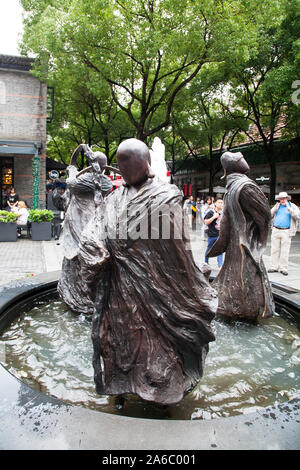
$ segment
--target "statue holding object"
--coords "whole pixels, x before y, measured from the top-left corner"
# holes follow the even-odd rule
[[[102,173],[107,165],[106,156],[101,152],[92,152],[88,145],[80,144],[72,155],[71,162],[67,169],[68,173],[66,192],[62,195],[54,190],[53,197],[53,203],[61,210],[65,210],[65,217],[62,232],[63,261],[61,274],[58,285],[58,291],[60,296],[69,307],[78,313],[91,315],[94,309],[95,291],[97,284],[97,279],[91,284],[87,285],[86,280],[88,259],[81,256],[82,246],[88,251],[83,239],[88,240],[86,231],[90,221],[95,219],[96,210],[101,210],[101,204],[103,197],[111,191],[112,187],[111,180]],[[83,152],[91,166],[79,172],[76,166],[76,162],[80,152]],[[92,172],[88,172],[91,168]]]

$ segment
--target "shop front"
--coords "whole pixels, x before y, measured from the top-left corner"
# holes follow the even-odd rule
[[[18,195],[20,200],[24,200],[29,208],[45,208],[45,156],[40,153],[41,145],[39,142],[21,141],[0,141],[0,176],[1,192],[0,203],[1,209],[7,208],[7,196],[12,186]]]
[[[0,198],[0,209],[5,209],[7,206],[7,198],[9,189],[13,186],[14,182],[14,172],[13,157],[0,157],[0,183],[1,187]]]

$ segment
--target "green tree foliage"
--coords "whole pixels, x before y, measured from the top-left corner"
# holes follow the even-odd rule
[[[228,47],[228,42],[224,38],[229,30],[231,36],[243,46],[250,38],[244,32],[243,21],[233,21],[240,11],[240,1],[202,0],[166,0],[162,1],[128,0],[54,0],[50,1],[38,0],[21,0],[27,14],[24,41],[24,50],[33,52],[39,55],[35,73],[42,79],[57,81],[57,71],[60,70],[60,85],[64,79],[62,74],[74,74],[88,89],[95,99],[99,100],[99,88],[104,89],[104,81],[109,87],[109,93],[119,110],[124,112],[134,130],[135,136],[144,140],[169,125],[171,113],[176,99],[180,93],[198,74],[204,64],[221,59],[220,50]],[[73,70],[81,71],[81,77]]]
[[[274,140],[289,130],[289,134],[292,130],[291,114],[295,115],[295,109],[291,103],[292,85],[297,76],[295,64],[294,46],[296,38],[299,37],[299,23],[296,19],[296,1],[266,2],[254,1],[244,1],[244,16],[250,18],[254,17],[256,26],[256,47],[248,49],[248,53],[243,60],[227,59],[232,72],[230,79],[232,103],[230,107],[226,106],[233,119],[245,122],[243,128],[250,141],[261,147],[269,164],[271,175],[270,198],[274,201],[276,182],[276,154],[274,150]],[[253,13],[253,6],[260,7],[255,10],[255,17]]]
[[[109,164],[113,158],[118,144],[122,139],[133,135],[133,130],[122,110],[119,109],[113,100],[107,82],[99,80],[94,83],[95,76],[89,70],[79,66],[73,67],[70,63],[67,68],[56,70],[54,82],[55,90],[54,120],[47,126],[50,137],[48,144],[48,154],[58,154],[63,162],[66,155],[70,156],[75,146],[83,142],[93,145],[106,154]]]
[[[55,87],[55,118],[49,127],[48,150],[54,154],[59,152],[64,160],[78,143],[84,141],[103,150],[111,162],[118,143],[124,138],[134,136],[149,143],[156,134],[163,137],[173,156],[194,156],[199,149],[211,158],[213,147],[225,145],[229,147],[240,138],[240,129],[249,134],[249,125],[256,129],[255,142],[261,141],[272,171],[272,195],[275,189],[276,165],[272,146],[284,113],[286,133],[293,136],[298,129],[295,119],[299,113],[298,107],[291,102],[292,82],[297,80],[297,66],[300,60],[299,45],[299,24],[295,0],[20,0],[26,12],[25,33],[23,39],[24,52],[37,54],[35,74]],[[214,162],[208,160],[211,176],[215,171]]]
[[[172,149],[172,154],[178,149],[178,154],[184,156],[175,167],[175,173],[180,170],[187,159],[193,156],[209,173],[209,187],[211,195],[214,184],[215,175],[221,169],[220,156],[225,149],[230,149],[239,136],[243,122],[239,123],[236,119],[232,119],[222,104],[223,100],[228,101],[228,94],[224,86],[228,79],[227,65],[221,62],[206,64],[199,73],[190,86],[186,88],[174,107],[172,115],[172,127],[165,137],[166,145],[170,145]]]

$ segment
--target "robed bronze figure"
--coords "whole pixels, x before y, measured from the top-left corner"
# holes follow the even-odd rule
[[[59,209],[65,211],[65,216],[61,238],[63,253],[62,269],[58,285],[58,291],[60,296],[71,309],[78,313],[92,315],[94,309],[95,293],[98,281],[93,272],[93,282],[87,283],[87,277],[90,272],[89,264],[94,265],[96,259],[86,255],[89,251],[91,235],[86,233],[90,228],[89,222],[94,223],[97,210],[101,209],[101,202],[104,196],[108,194],[112,188],[111,180],[103,174],[107,161],[106,156],[100,152],[94,152],[85,144],[81,144],[73,153],[68,169],[67,187],[66,191],[62,196],[55,190],[53,196],[53,202]],[[79,172],[76,166],[76,162],[80,152],[83,152],[91,166],[84,170]],[[93,170],[88,173],[88,169]]]
[[[237,319],[256,320],[260,314],[264,318],[272,315],[274,311],[274,303],[270,285],[262,257],[267,241],[271,217],[269,202],[257,184],[248,177],[249,166],[241,153],[225,152],[221,158],[221,162],[227,176],[227,182],[219,237],[208,253],[208,257],[214,257],[222,253],[226,253],[225,260],[221,269],[213,283],[214,287],[218,289],[218,309],[216,313]]]
[[[97,251],[109,254],[103,257],[102,271],[93,318],[94,367],[96,387],[99,394],[118,395],[128,393],[136,394],[143,399],[161,404],[175,404],[197,385],[202,375],[209,342],[215,340],[210,323],[214,317],[217,305],[216,293],[197,266],[189,249],[189,236],[183,224],[182,197],[178,188],[162,181],[151,175],[149,151],[147,145],[136,139],[128,139],[118,146],[117,159],[125,184],[110,194],[105,201],[105,216],[98,225],[104,232]]]

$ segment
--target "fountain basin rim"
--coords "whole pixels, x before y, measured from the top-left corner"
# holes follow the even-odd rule
[[[1,364],[0,369],[0,416],[2,424],[0,431],[0,448],[7,449],[101,449],[146,450],[157,449],[164,450],[181,449],[204,450],[213,449],[298,450],[300,446],[299,434],[300,412],[300,399],[296,399],[277,405],[270,406],[247,414],[209,420],[163,420],[135,418],[109,414],[69,404],[51,396],[35,390],[10,373]],[[31,297],[55,289],[61,271],[55,271],[1,286],[0,291],[0,332],[4,328],[8,320],[5,316],[13,306]],[[300,315],[300,303],[295,302],[294,295],[292,302],[298,305]],[[164,442],[160,438],[163,432]]]

